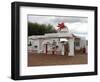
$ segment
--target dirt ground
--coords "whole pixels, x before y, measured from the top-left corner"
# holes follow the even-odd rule
[[[56,65],[68,65],[81,64],[87,64],[88,63],[87,60],[88,59],[86,54],[78,54],[74,56],[71,57],[66,55],[61,56],[63,55],[52,55],[48,54],[50,55],[42,54],[28,54],[28,66],[43,66]]]

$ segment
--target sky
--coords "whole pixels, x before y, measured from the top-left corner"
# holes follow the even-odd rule
[[[82,36],[86,38],[87,40],[88,30],[88,17],[83,17],[69,16],[49,16],[45,15],[47,16],[43,15],[45,16],[41,15],[28,15],[28,22],[36,23],[43,24],[48,24],[46,25],[50,24],[54,26],[53,27],[56,29],[58,29],[57,24],[58,26],[58,23],[64,22],[65,26],[67,26],[70,31],[74,34],[78,36]]]

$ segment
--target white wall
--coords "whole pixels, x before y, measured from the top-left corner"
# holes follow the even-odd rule
[[[14,81],[10,79],[10,73],[11,67],[10,69],[11,63],[11,45],[10,47],[11,43],[11,35],[10,37],[11,33],[11,10],[10,6],[11,8],[11,2],[14,0],[1,0],[0,3],[0,39],[1,37],[0,44],[0,50],[1,48],[0,53],[0,82],[14,82]],[[52,3],[65,4],[80,5],[98,6],[100,10],[100,8],[100,0],[19,0],[22,1],[39,2],[44,3]],[[62,78],[48,79],[44,79],[34,80],[34,82],[53,82],[51,81],[58,82],[81,82],[79,81],[84,82],[99,82],[100,76],[100,75],[96,76],[92,76],[76,77],[72,77]],[[26,82],[33,82],[33,80],[26,80]],[[98,19],[100,23],[100,16],[99,15]],[[99,53],[98,59],[99,58],[100,58],[100,50]],[[100,36],[100,27],[99,29],[99,34]],[[99,41],[97,41],[100,42],[100,37],[99,37]],[[99,44],[99,48],[100,49],[100,44],[100,43]],[[99,64],[99,70],[100,68],[100,64]],[[99,24],[98,28],[100,26]],[[100,11],[99,12],[100,15]],[[100,63],[100,61],[100,59],[99,60]],[[20,82],[22,82],[21,80]],[[99,72],[100,74],[100,71]]]
[[[74,56],[75,55],[74,50],[74,38],[70,39],[69,40],[69,52],[68,56]]]

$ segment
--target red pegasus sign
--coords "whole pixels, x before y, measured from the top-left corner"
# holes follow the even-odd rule
[[[61,23],[59,23],[57,27],[59,27],[60,30],[64,28],[65,28],[65,26],[63,22]]]
[[[57,29],[60,30],[66,28],[67,30],[68,31],[69,31],[67,26],[65,26],[63,22],[62,23],[58,23],[58,26],[56,27],[60,27]]]

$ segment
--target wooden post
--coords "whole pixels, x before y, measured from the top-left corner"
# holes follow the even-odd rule
[[[46,43],[46,48],[45,52],[46,50],[46,56],[48,52],[48,45]]]
[[[52,54],[54,55],[54,47],[52,50]]]

